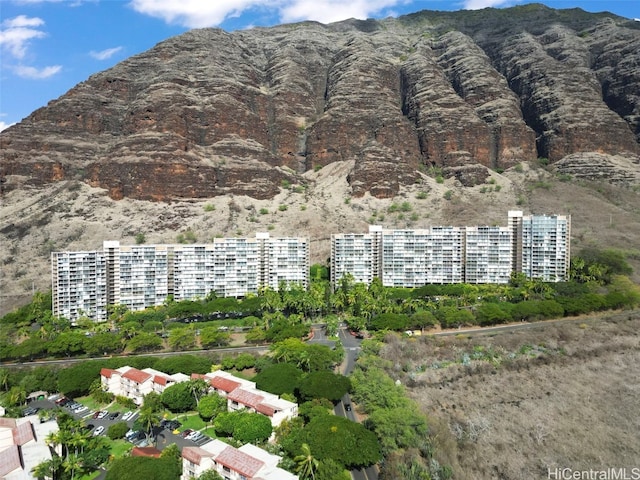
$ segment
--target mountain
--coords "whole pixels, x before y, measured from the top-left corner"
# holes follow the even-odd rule
[[[505,223],[507,208],[538,209],[552,200],[557,211],[572,214],[591,204],[612,228],[617,215],[626,226],[612,242],[622,246],[636,226],[640,169],[640,23],[607,13],[592,14],[579,10],[553,10],[537,3],[508,9],[450,12],[425,11],[386,20],[350,20],[327,25],[310,22],[230,32],[214,29],[194,30],[168,40],[86,80],[0,134],[0,177],[4,212],[0,232],[7,245],[0,254],[3,265],[2,288],[11,297],[47,285],[48,254],[51,250],[99,248],[102,238],[130,239],[143,232],[149,241],[175,241],[175,234],[190,227],[202,242],[217,235],[252,235],[255,230],[273,230],[275,234],[304,234],[319,238],[314,260],[326,260],[328,236],[335,231],[361,231],[371,222],[390,225]],[[412,211],[383,217],[391,205],[409,199]],[[580,228],[603,235],[587,214]],[[584,242],[604,240],[586,235]]]

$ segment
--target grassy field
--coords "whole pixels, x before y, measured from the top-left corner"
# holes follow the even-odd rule
[[[410,396],[416,400],[427,415],[439,460],[454,467],[455,479],[477,480],[547,478],[549,468],[571,468],[575,470],[600,470],[610,467],[636,467],[640,450],[640,378],[636,370],[640,362],[640,311],[616,313],[569,324],[553,325],[539,329],[482,336],[440,337],[405,339],[390,336],[382,354],[390,363],[390,374],[405,385]]]
[[[183,431],[186,429],[199,430],[205,427],[206,424],[197,413],[195,414],[191,412],[184,414],[180,414],[174,417],[177,420],[183,424],[178,430]]]

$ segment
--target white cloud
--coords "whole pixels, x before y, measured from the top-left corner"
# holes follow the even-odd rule
[[[352,18],[365,19],[369,18],[385,9],[398,5],[400,2],[397,0],[353,0],[349,2],[342,0],[295,0],[283,5],[280,10],[281,20],[285,23],[306,20],[314,20],[323,23],[329,23]]]
[[[62,70],[62,66],[58,65],[44,67],[40,69],[36,68],[37,67],[19,65],[19,66],[11,67],[15,74],[23,78],[32,79],[45,79],[50,77],[56,74]]]
[[[219,25],[229,18],[236,17],[250,9],[272,10],[279,16],[281,21],[286,22],[309,20],[314,20],[326,23],[347,19],[352,17],[362,19],[368,18],[386,9],[408,1],[406,0],[352,0],[348,2],[343,0],[273,0],[269,2],[262,0],[213,0],[209,1],[195,0],[131,0],[129,5],[137,12],[161,19],[168,23],[178,24],[191,28],[198,28],[215,26]]]
[[[0,121],[0,131],[2,131],[15,124],[16,123],[10,123],[8,124],[3,121]]]
[[[19,15],[19,16],[6,20],[2,22],[2,26],[6,28],[32,27],[40,26],[44,24],[43,20],[37,17],[28,17],[24,15]]]
[[[258,6],[265,3],[259,0],[217,0],[213,1],[191,0],[132,0],[130,6],[136,11],[156,18],[160,18],[169,23],[176,23],[191,28],[199,28],[220,25],[226,18],[240,15],[244,11],[252,7]]]
[[[2,22],[2,30],[0,30],[0,46],[4,49],[8,50],[13,57],[20,59],[25,57],[30,40],[45,37],[45,32],[34,28],[45,24],[42,19],[35,17],[28,17],[21,15],[14,18],[8,19]]]
[[[110,58],[115,54],[122,50],[122,49],[121,45],[117,47],[111,48],[100,51],[92,51],[88,54],[92,57],[98,60],[105,60]]]
[[[507,0],[465,0],[463,6],[464,9],[470,10],[474,10],[486,8],[491,7],[501,7],[508,6],[509,3],[514,3]]]

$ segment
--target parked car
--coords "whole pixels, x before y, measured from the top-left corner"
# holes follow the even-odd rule
[[[182,425],[179,421],[175,420],[168,420],[164,419],[166,420],[162,420],[160,425],[164,428],[172,431],[177,429]]]
[[[105,418],[108,414],[108,412],[106,411],[100,411],[98,414],[97,418],[100,419],[101,419]]]
[[[89,410],[88,409],[86,406],[84,406],[80,405],[80,406],[74,409],[73,412],[77,414],[83,413]]]
[[[125,439],[130,442],[133,443],[144,438],[145,438],[145,436],[144,432],[140,431],[131,431],[131,430],[125,435]]]
[[[123,414],[122,419],[123,420],[125,421],[130,419],[130,418],[133,414],[133,412],[132,411],[128,411]]]
[[[180,435],[184,438],[185,438],[193,432],[193,430],[189,429],[185,429]]]
[[[36,407],[29,407],[23,411],[23,415],[26,416],[33,415],[40,411],[40,408]]]
[[[118,412],[114,412],[110,414],[109,417],[110,420],[114,420],[121,414]]]
[[[104,426],[99,426],[93,431],[93,435],[96,436],[98,436],[102,434],[104,432],[105,428]]]
[[[347,403],[345,405],[345,410],[347,411],[351,411],[352,409],[351,404]]]
[[[64,406],[71,401],[67,398],[63,396],[56,400],[55,402],[57,405]]]

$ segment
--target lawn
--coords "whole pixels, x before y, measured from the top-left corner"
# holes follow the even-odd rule
[[[105,408],[107,404],[102,404],[97,402],[90,396],[86,396],[82,397],[79,397],[74,400],[78,402],[92,410],[100,410]]]
[[[208,427],[201,431],[203,434],[215,439],[216,437],[215,428],[213,427]]]
[[[114,458],[119,458],[123,456],[131,450],[132,444],[123,439],[114,440],[110,441],[109,446],[111,454]]]
[[[174,418],[183,424],[182,425],[179,430],[182,431],[186,429],[199,430],[203,428],[207,425],[201,418],[198,414],[179,414]]]

